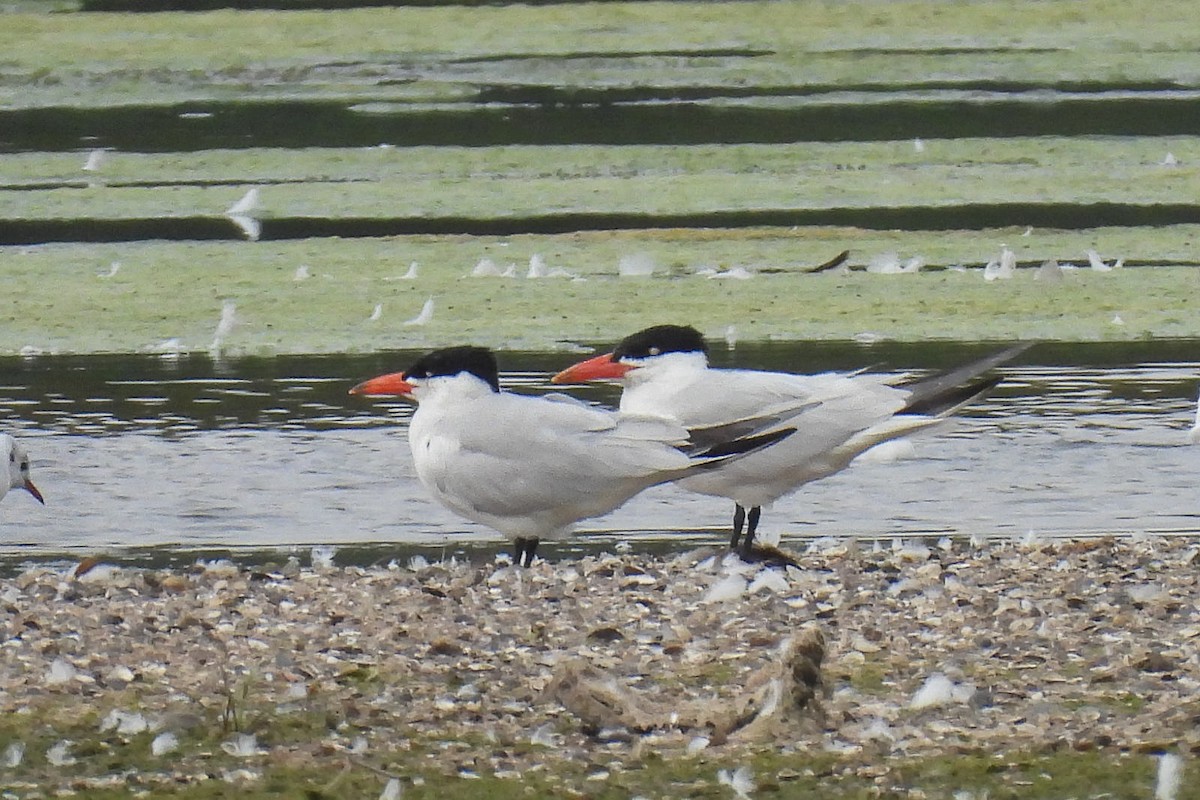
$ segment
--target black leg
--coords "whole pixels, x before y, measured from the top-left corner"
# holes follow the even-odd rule
[[[523,567],[527,567],[531,566],[540,539],[533,537],[529,538],[523,537],[514,538],[515,562]]]
[[[730,542],[730,550],[736,550],[741,537],[745,520],[746,510],[739,504],[735,504],[735,512],[733,522],[733,530]]]
[[[751,556],[754,537],[761,515],[761,506],[756,506],[750,509],[748,517],[748,524],[745,539],[743,543],[743,555],[747,557]]]

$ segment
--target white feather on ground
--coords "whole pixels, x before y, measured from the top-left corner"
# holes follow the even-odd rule
[[[715,272],[706,276],[710,279],[723,279],[746,280],[755,277],[754,273],[743,267],[738,266],[722,272]]]
[[[990,260],[984,268],[984,281],[1006,280],[1012,278],[1016,268],[1016,260],[1014,252],[1006,246],[1002,246],[1001,252],[997,259]]]
[[[179,741],[177,736],[170,732],[165,732],[156,736],[151,743],[151,753],[155,756],[160,756],[172,752],[177,749],[179,745]]]
[[[419,314],[403,323],[406,326],[422,326],[427,324],[432,318],[434,310],[434,297],[429,297],[425,302]]]
[[[718,581],[711,587],[702,600],[705,603],[719,603],[738,598],[745,593],[748,585],[746,578],[737,574],[730,574]]]
[[[1055,259],[1047,259],[1037,270],[1034,275],[1034,279],[1050,283],[1058,283],[1062,281],[1064,273],[1063,270]]]
[[[623,277],[645,277],[652,276],[656,267],[653,257],[645,253],[635,253],[621,256],[618,263],[618,276]]]
[[[308,279],[310,276],[309,267],[305,265],[298,266],[293,274],[293,280],[298,282]]]
[[[380,303],[375,305],[373,310],[369,317],[368,316],[368,321],[376,321],[381,318],[383,305]]]
[[[966,702],[974,693],[974,687],[967,684],[957,684],[941,672],[930,674],[922,686],[914,695],[910,701],[909,708],[918,709],[946,705],[957,702]]]
[[[108,271],[103,273],[98,273],[98,277],[103,278],[111,278],[117,275],[121,267],[121,261],[112,261]]]
[[[1156,777],[1155,800],[1176,800],[1182,782],[1183,772],[1183,760],[1179,755],[1172,753],[1164,753],[1158,757],[1158,767]]]
[[[210,353],[217,354],[221,351],[224,341],[232,332],[237,325],[236,304],[233,300],[227,300],[223,303],[221,315],[209,348]]]
[[[25,752],[25,746],[23,742],[11,742],[5,749],[2,762],[5,767],[10,769],[18,767],[23,760]]]
[[[225,216],[247,215],[258,208],[260,195],[258,187],[255,187],[250,189],[237,201],[228,208],[225,212]]]
[[[396,778],[390,778],[381,793],[379,800],[400,800],[401,796],[401,790],[402,786],[400,780]]]
[[[748,767],[742,766],[733,771],[721,769],[718,773],[718,784],[727,786],[732,789],[736,797],[742,800],[749,798],[751,793],[756,789],[753,779],[753,773]]]
[[[237,226],[241,233],[250,241],[257,241],[261,235],[261,222],[255,218],[247,215],[237,214],[232,215],[227,215],[227,218]]]
[[[1106,272],[1123,266],[1123,259],[1119,259],[1111,265],[1107,264],[1100,256],[1097,251],[1090,249],[1085,251],[1090,267],[1095,271]]]
[[[89,154],[81,170],[92,172],[100,170],[105,156],[105,151],[102,149],[93,149]]]

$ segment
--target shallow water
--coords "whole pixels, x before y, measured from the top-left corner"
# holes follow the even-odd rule
[[[404,431],[411,410],[406,404],[349,397],[345,390],[363,377],[407,366],[413,353],[244,360],[215,363],[207,357],[74,357],[0,360],[0,414],[32,454],[34,478],[48,500],[44,508],[23,492],[12,493],[0,504],[1,554],[16,556],[65,551],[127,553],[149,548],[204,549],[383,544],[382,550],[498,544],[498,535],[452,515],[428,499],[413,474]],[[1107,534],[1192,534],[1200,532],[1200,507],[1194,486],[1200,471],[1200,447],[1187,445],[1187,431],[1194,421],[1200,342],[1038,346],[1008,370],[1003,387],[942,431],[918,439],[909,457],[893,463],[863,463],[782,500],[763,514],[762,534],[782,533],[784,541],[827,536],[882,538],[940,534],[1002,538]],[[625,538],[641,545],[722,540],[733,508],[723,499],[691,495],[670,486],[653,488],[606,517],[583,523],[581,533],[599,536],[603,547]],[[988,346],[947,344],[881,345],[781,343],[742,347],[713,356],[721,363],[814,371],[831,368],[930,369],[965,361]],[[542,391],[548,374],[573,361],[564,354],[503,354],[505,386],[521,391]],[[614,390],[593,387],[577,393],[598,402],[615,402]]]

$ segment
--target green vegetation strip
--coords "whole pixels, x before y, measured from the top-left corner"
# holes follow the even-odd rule
[[[228,352],[259,354],[355,351],[428,347],[470,342],[511,349],[555,349],[567,342],[610,341],[653,322],[688,322],[719,338],[732,325],[741,339],[848,339],[858,336],[911,340],[934,338],[977,340],[1037,339],[1090,340],[1200,336],[1200,322],[1191,303],[1200,288],[1200,271],[1193,267],[1127,267],[1109,272],[1069,270],[1058,283],[1035,279],[1034,265],[1049,257],[1085,266],[1084,251],[1093,247],[1109,260],[1145,248],[1167,259],[1192,254],[1200,228],[1180,227],[1161,230],[1113,229],[1073,232],[1003,230],[929,235],[829,229],[710,231],[679,230],[496,239],[463,237],[105,245],[61,245],[0,250],[0,277],[7,290],[0,298],[0,352],[128,352],[166,349],[205,350],[211,343],[224,300],[236,302],[239,324],[222,344]],[[844,249],[852,249],[851,263],[861,266],[882,253],[921,257],[931,264],[973,266],[969,271],[944,270],[910,275],[804,272]],[[980,269],[1006,242],[1025,267],[1009,280],[985,281]],[[655,268],[651,277],[618,277],[619,261],[636,255]],[[578,277],[524,278],[532,256]],[[491,259],[499,270],[512,265],[518,277],[470,277],[482,258]],[[740,268],[755,277],[707,277],[701,270]],[[424,325],[407,324],[432,297],[433,317]],[[416,279],[404,279],[412,260],[419,263]]]
[[[260,186],[261,217],[376,218],[435,216],[511,218],[558,212],[678,214],[733,210],[946,206],[969,203],[1179,203],[1200,181],[1200,139],[1191,136],[1162,139],[1106,137],[936,140],[917,147],[911,142],[671,147],[456,147],[211,151],[189,154],[108,153],[94,172],[83,172],[83,154],[33,153],[8,156],[0,167],[0,219],[117,219],[221,215],[251,184]],[[59,184],[64,188],[25,188]]]
[[[1158,82],[1200,73],[1200,55],[1194,47],[1194,8],[1190,0],[1163,0],[1150,14],[1137,4],[1108,0],[1086,4],[986,1],[955,5],[931,0],[835,4],[807,0],[803,2],[687,3],[653,2],[534,6],[355,9],[337,11],[169,13],[138,15],[10,12],[0,26],[0,106],[10,108],[56,105],[88,107],[204,98],[221,99],[336,95],[406,100],[454,99],[464,86],[484,83],[598,87],[713,84],[735,87],[802,84],[853,87],[887,81],[915,85],[948,79],[1034,82],[1050,85],[1061,81]],[[705,56],[732,51],[767,51],[750,57]],[[695,51],[694,60],[662,53],[665,42],[674,53]]]

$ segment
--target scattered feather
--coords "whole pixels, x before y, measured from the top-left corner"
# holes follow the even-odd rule
[[[261,222],[257,219],[251,216],[237,214],[239,215],[227,215],[227,217],[239,230],[244,237],[250,241],[257,241],[261,235]]]
[[[926,145],[922,139],[918,137],[913,139],[913,148],[916,153],[924,153],[926,149]]]
[[[562,735],[554,733],[553,726],[550,722],[537,727],[531,736],[530,740],[532,744],[552,748],[557,747]]]
[[[732,350],[736,348],[738,337],[738,330],[736,326],[731,324],[726,328],[724,336],[728,350]]]
[[[226,210],[225,215],[229,216],[246,215],[257,209],[259,202],[259,189],[255,187],[250,189],[237,201]]]
[[[215,356],[220,353],[224,341],[234,329],[238,321],[236,314],[236,303],[231,300],[226,300],[223,304],[220,318],[208,351]]]
[[[1031,236],[1034,230],[1034,226],[1027,226],[1025,230],[1021,235],[1023,237],[1027,237]]]
[[[702,751],[708,747],[710,743],[710,738],[703,736],[698,736],[690,740],[686,748],[687,755],[694,755]]]
[[[539,254],[535,254],[530,258],[528,269],[526,275],[526,279],[546,278],[548,274],[544,258]]]
[[[722,272],[715,272],[706,276],[710,279],[724,279],[747,280],[754,277],[755,274],[743,267],[738,266]]]
[[[161,756],[174,751],[179,747],[179,742],[178,737],[174,734],[167,731],[156,736],[151,743],[151,753],[155,756]]]
[[[18,767],[23,760],[26,745],[22,742],[11,742],[5,749],[3,759],[3,763],[5,767],[10,769]]]
[[[336,547],[328,545],[319,545],[312,548],[310,555],[313,568],[317,570],[328,570],[333,568],[334,564],[334,558],[336,554]]]
[[[731,772],[723,769],[718,772],[718,784],[730,787],[739,800],[747,799],[756,787],[753,781],[753,773],[748,767],[742,766]]]
[[[1034,274],[1034,279],[1050,283],[1060,283],[1063,279],[1063,270],[1055,259],[1052,258],[1045,261]]]
[[[310,271],[308,265],[299,265],[296,269],[293,275],[293,280],[298,282],[308,279],[310,276]]]
[[[114,709],[102,720],[99,730],[103,732],[114,731],[121,735],[135,735],[149,729],[150,725],[144,716],[139,712],[127,712],[122,710]]]
[[[368,321],[377,321],[381,318],[383,306],[382,303],[377,303],[368,318]]]
[[[427,324],[432,318],[434,310],[434,297],[429,297],[425,302],[419,314],[403,323],[406,326],[422,326]]]
[[[402,787],[400,780],[396,778],[390,778],[381,793],[379,800],[400,800],[401,797]]]
[[[1168,151],[1159,163],[1161,166],[1173,167],[1178,165],[1178,160],[1172,152]]]
[[[49,748],[46,752],[46,759],[52,766],[67,766],[75,764],[77,760],[68,753],[73,742],[69,740],[61,740]]]
[[[471,277],[511,277],[515,275],[515,266],[510,266],[509,271],[502,271],[490,258],[484,257],[477,264],[471,272]]]
[[[765,589],[776,593],[784,593],[790,589],[790,585],[786,577],[780,570],[765,568],[760,571],[750,583],[746,591],[751,595]]]
[[[256,735],[251,734],[239,733],[229,740],[222,743],[221,746],[222,750],[229,755],[241,758],[247,758],[259,755],[264,752],[258,748]]]
[[[82,168],[83,171],[94,172],[100,170],[105,157],[105,153],[104,149],[93,149],[89,154]]]
[[[955,698],[955,684],[946,676],[940,672],[931,674],[922,686],[914,695],[910,701],[909,707],[913,709],[920,709],[950,704]]]
[[[1092,270],[1103,272],[1111,271],[1117,264],[1111,265],[1107,264],[1100,256],[1097,251],[1091,249],[1084,251]]]
[[[360,735],[355,737],[348,748],[348,752],[354,755],[364,755],[368,750],[368,739],[364,736]]]
[[[999,257],[988,262],[984,269],[984,277],[985,281],[1006,280],[1012,278],[1016,268],[1016,261],[1015,254],[1007,246],[1003,246]]]
[[[902,264],[898,254],[893,251],[876,254],[870,259],[866,268],[867,272],[875,274],[909,274],[918,272],[925,264],[925,260],[920,256],[913,256]]]
[[[1111,324],[1119,326],[1123,326],[1125,323],[1122,317],[1118,314],[1114,314],[1111,320]]]
[[[115,277],[121,268],[121,261],[112,261],[107,272],[97,273],[97,276],[104,279]]]
[[[656,268],[653,257],[645,253],[636,253],[621,256],[618,263],[618,276],[623,277],[645,277],[652,276]]]
[[[1176,800],[1182,780],[1183,768],[1183,761],[1179,755],[1172,753],[1164,753],[1158,757],[1158,766],[1154,799],[1159,800]]]
[[[738,573],[726,576],[712,586],[701,601],[707,603],[718,603],[735,599],[743,595],[747,588],[747,580]]]
[[[418,276],[419,265],[417,261],[412,261],[410,264],[408,269],[404,275],[399,278],[402,280],[415,280]]]
[[[45,678],[45,682],[50,685],[59,685],[73,681],[78,673],[76,668],[67,661],[60,657],[55,659],[51,664],[48,670]]]

